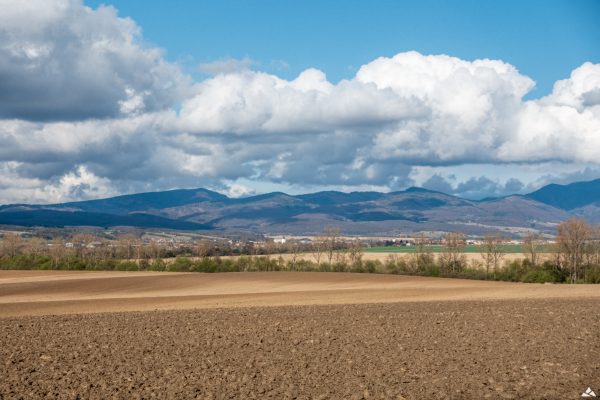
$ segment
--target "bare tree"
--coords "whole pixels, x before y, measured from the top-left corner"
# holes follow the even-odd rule
[[[272,239],[269,239],[265,240],[263,248],[265,254],[269,255],[274,254],[277,252],[277,246],[274,240]]]
[[[156,261],[161,258],[161,257],[163,250],[163,246],[159,243],[153,240],[149,244],[149,248],[148,250],[151,258],[155,261]]]
[[[98,248],[96,248],[96,253],[100,259],[105,260],[110,260],[115,258],[115,256],[114,252],[115,246],[109,241],[104,239],[104,240],[99,241],[100,243]]]
[[[206,240],[199,240],[195,242],[194,249],[194,254],[195,256],[200,258],[204,258],[208,256],[211,248],[211,243]]]
[[[320,234],[320,235],[313,237],[311,248],[312,257],[313,257],[317,265],[320,265],[322,257],[326,251],[328,243],[328,238],[324,234]]]
[[[363,247],[362,243],[359,239],[355,239],[350,242],[348,249],[348,256],[351,264],[354,266],[360,265],[362,263],[363,251]]]
[[[42,239],[38,237],[34,237],[26,241],[24,248],[26,253],[36,257],[46,254],[47,247],[46,242]]]
[[[486,274],[490,274],[489,273],[491,267],[494,273],[495,273],[499,267],[501,261],[505,255],[505,250],[504,248],[505,240],[503,236],[497,233],[492,234],[486,234],[484,238],[483,243],[480,247],[480,252],[484,261],[486,269]]]
[[[97,252],[94,243],[97,239],[95,235],[88,233],[83,232],[81,233],[76,233],[72,238],[72,242],[74,246],[75,254],[76,257],[85,260],[93,260]]]
[[[291,270],[295,270],[301,247],[299,242],[295,240],[291,241],[287,241],[285,245],[287,252],[289,255],[289,263]]]
[[[335,263],[341,265],[345,265],[346,263],[347,253],[348,249],[346,248],[342,248],[344,249],[339,250],[334,253],[334,257]]]
[[[129,233],[127,234],[119,235],[117,243],[119,249],[120,257],[130,261],[135,255],[134,251],[138,241],[138,238],[133,234]]]
[[[583,220],[576,218],[572,218],[558,225],[557,230],[558,234],[556,238],[559,250],[566,267],[570,274],[572,283],[576,282],[578,278],[578,274],[583,262],[587,243],[591,236],[592,230],[590,225]]]
[[[544,242],[538,232],[530,232],[524,237],[523,242],[523,253],[525,254],[532,266],[538,265],[539,261],[539,254]]]
[[[585,261],[588,266],[593,265],[600,265],[600,225],[595,227],[590,227],[590,237],[587,244],[585,254]]]
[[[2,254],[8,257],[14,257],[20,254],[23,247],[23,240],[19,234],[13,232],[5,233],[2,242]]]
[[[333,227],[326,227],[323,232],[323,236],[325,240],[325,251],[327,258],[329,264],[331,264],[333,260],[334,255],[337,245],[338,239],[340,235],[340,229]]]
[[[453,232],[445,235],[443,241],[443,250],[440,256],[442,267],[453,272],[457,272],[462,270],[466,262],[466,258],[464,252],[466,244],[466,240],[464,234],[457,232]]]
[[[430,264],[434,262],[431,252],[430,247],[428,247],[429,239],[422,234],[415,236],[414,241],[415,250],[414,250],[412,262],[414,271],[421,269]]]
[[[50,248],[50,255],[52,262],[52,269],[57,269],[60,263],[64,260],[66,252],[65,244],[63,240],[59,238],[55,238],[52,242]]]

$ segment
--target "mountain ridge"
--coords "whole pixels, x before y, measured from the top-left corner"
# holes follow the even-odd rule
[[[339,226],[344,232],[356,234],[380,234],[422,230],[441,231],[460,230],[471,233],[499,230],[515,232],[529,230],[551,231],[557,223],[574,215],[593,220],[600,209],[600,179],[570,185],[548,185],[534,192],[523,195],[518,194],[497,198],[471,200],[437,191],[415,187],[393,192],[356,191],[352,192],[329,191],[292,195],[281,192],[274,192],[239,198],[231,198],[223,194],[203,188],[138,193],[99,199],[43,205],[16,204],[0,206],[0,224],[15,225],[26,223],[31,226],[37,222],[42,226],[71,226],[86,225],[103,227],[116,226],[131,226],[139,228],[245,230],[268,233],[314,234],[329,225]],[[573,192],[574,185],[579,199],[563,200]]]
[[[574,182],[569,184],[564,185],[552,183],[526,195],[527,196],[541,202],[555,206],[555,207],[567,210],[571,210],[600,202],[600,179],[596,179],[591,181]]]

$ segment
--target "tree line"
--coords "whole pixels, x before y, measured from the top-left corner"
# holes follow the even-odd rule
[[[339,229],[328,227],[309,243],[290,241],[284,244],[267,242],[260,247],[248,242],[235,250],[225,244],[203,239],[180,247],[154,241],[146,242],[134,235],[123,235],[116,240],[101,240],[94,235],[83,233],[75,234],[68,242],[63,239],[55,239],[49,242],[39,238],[25,239],[15,233],[6,233],[0,244],[0,269],[113,270],[187,271],[192,272],[283,271],[328,271],[386,273],[535,282],[600,283],[600,228],[594,227],[582,220],[573,218],[558,225],[556,239],[550,244],[535,232],[524,237],[522,248],[524,259],[505,261],[507,239],[498,233],[486,235],[478,246],[480,257],[469,261],[465,254],[467,239],[463,233],[453,231],[442,238],[442,251],[436,255],[431,251],[428,238],[421,236],[414,238],[413,253],[403,255],[391,254],[383,261],[363,259],[364,244],[358,239],[348,240],[342,238]],[[230,254],[244,254],[234,258],[222,257]],[[542,260],[542,253],[551,255]]]

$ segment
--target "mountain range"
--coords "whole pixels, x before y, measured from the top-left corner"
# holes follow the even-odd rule
[[[126,195],[104,199],[44,205],[15,204],[0,206],[0,224],[18,226],[44,226],[53,227],[76,226],[111,227],[122,226],[151,229],[240,231],[245,230],[259,233],[308,235],[320,232],[327,226],[339,227],[345,234],[368,235],[386,235],[425,231],[460,231],[470,234],[480,234],[488,231],[499,230],[515,236],[533,229],[552,234],[557,223],[574,216],[582,217],[593,223],[600,222],[600,179],[563,185],[551,184],[526,195],[512,195],[500,198],[477,200],[469,200],[443,193],[415,187],[406,190],[388,193],[372,192],[345,192],[328,191],[299,195],[293,195],[277,192],[241,198],[230,198],[222,194],[205,189],[186,189]]]

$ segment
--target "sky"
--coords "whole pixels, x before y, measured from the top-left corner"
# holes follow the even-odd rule
[[[563,183],[600,178],[600,23],[600,1],[282,1],[182,1],[0,0],[0,203],[49,203],[105,197],[119,194],[203,186],[235,197],[278,190],[293,194],[325,190],[362,190],[395,191],[416,185],[472,199],[532,191],[548,183]]]

